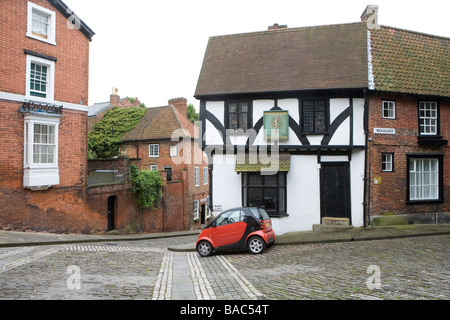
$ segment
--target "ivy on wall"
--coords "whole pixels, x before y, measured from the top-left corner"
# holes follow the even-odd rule
[[[159,207],[160,199],[162,197],[162,193],[163,179],[158,171],[154,171],[144,170],[140,171],[133,163],[130,167],[130,172],[131,192],[137,196],[137,202],[140,207],[146,209],[151,209]]]
[[[115,107],[107,112],[102,120],[96,123],[92,131],[88,135],[88,159],[107,159],[115,157],[119,155],[120,140],[123,134],[133,129],[149,109],[141,107],[121,108]]]

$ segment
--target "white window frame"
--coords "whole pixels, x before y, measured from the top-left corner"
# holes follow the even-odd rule
[[[170,157],[177,157],[178,155],[178,149],[177,145],[173,146],[170,146],[170,150],[169,151]]]
[[[203,167],[203,179],[204,185],[208,185],[208,167]]]
[[[158,165],[150,165],[150,171],[160,171],[158,169]]]
[[[43,190],[55,185],[59,185],[59,168],[58,164],[59,134],[59,129],[60,117],[52,115],[40,115],[31,113],[25,115],[24,120],[24,178],[23,183],[25,188],[29,188],[35,190]],[[34,144],[35,125],[42,125],[54,127],[54,138],[53,163],[38,163],[34,162],[34,152],[35,142]]]
[[[393,172],[394,158],[394,154],[392,153],[382,153],[382,171],[385,172]],[[385,165],[385,169],[383,169],[383,164]]]
[[[199,220],[199,210],[200,206],[199,204],[199,200],[194,200],[193,204],[194,218],[195,221]]]
[[[395,101],[386,100],[382,100],[382,118],[385,119],[395,119],[396,115],[396,106]],[[386,116],[385,115],[385,111],[392,112],[392,115]]]
[[[160,151],[159,144],[149,144],[149,157],[152,158],[158,158],[160,153],[158,152]]]
[[[54,45],[56,45],[56,14],[55,12],[38,5],[28,1],[27,29],[26,36],[34,39]],[[48,18],[48,31],[47,38],[41,37],[33,33],[33,11],[46,15]]]
[[[54,95],[55,73],[55,61],[48,60],[30,55],[27,55],[26,62],[26,98],[30,100],[46,102],[54,102]],[[31,65],[32,63],[47,67],[47,71],[46,98],[38,97],[31,95],[31,88],[30,84],[31,80]]]
[[[199,187],[200,185],[200,169],[199,167],[195,167],[195,175],[194,177],[195,187]]]
[[[439,159],[437,158],[410,158],[409,169],[409,201],[439,200],[440,194]],[[428,161],[428,171],[424,170]]]
[[[429,135],[433,136],[438,134],[438,105],[436,101],[419,101],[419,135]],[[429,115],[421,116],[422,111],[431,113]],[[430,132],[426,132],[428,127]],[[434,117],[432,114],[434,110]]]

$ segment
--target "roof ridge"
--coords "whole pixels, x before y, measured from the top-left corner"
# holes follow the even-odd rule
[[[361,25],[365,25],[367,22],[355,22],[351,23],[346,23],[336,24],[322,25],[310,26],[298,27],[279,29],[267,30],[241,33],[213,36],[209,39],[218,39],[225,38],[242,37],[256,35],[273,34],[277,33],[292,32],[314,29],[321,29],[338,27],[356,25],[354,26]]]
[[[195,124],[192,123],[187,116],[186,114],[186,116],[179,110],[176,107],[172,106],[171,106],[175,116],[182,130],[186,130],[190,135],[193,134],[195,135]],[[182,122],[179,116],[181,116],[183,117],[186,122],[187,120],[188,125],[185,127]],[[190,130],[191,126],[193,131],[191,134]]]
[[[434,38],[440,38],[446,40],[450,40],[450,37],[446,37],[438,35],[431,34],[418,31],[411,30],[395,27],[383,25],[380,25],[381,28],[388,29],[394,29],[400,31],[417,34],[420,35],[429,37]],[[376,30],[375,31],[376,33]]]

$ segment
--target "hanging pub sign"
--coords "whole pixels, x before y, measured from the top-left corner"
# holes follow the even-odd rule
[[[266,141],[276,140],[281,141],[287,141],[289,138],[289,115],[288,111],[279,110],[275,111],[264,111],[264,136]]]

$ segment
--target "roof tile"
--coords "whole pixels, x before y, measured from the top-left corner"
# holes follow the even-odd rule
[[[410,31],[389,27],[382,26],[379,30],[371,31],[371,49],[374,81],[376,90],[427,95],[450,96],[450,38],[441,37]]]

